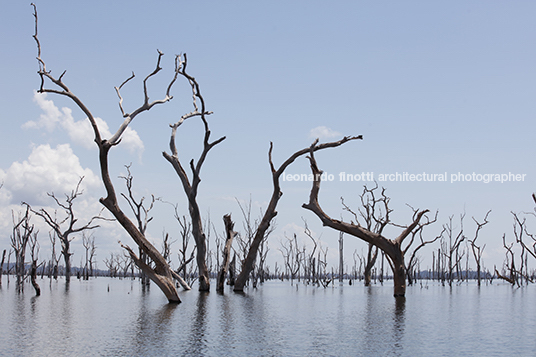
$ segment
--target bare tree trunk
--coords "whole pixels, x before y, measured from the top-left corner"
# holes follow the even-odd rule
[[[372,269],[376,261],[378,254],[378,248],[373,245],[374,244],[369,243],[368,246],[368,250],[366,264],[364,270],[364,285],[366,286],[370,286],[371,282]],[[374,253],[372,255],[372,252],[375,247]]]
[[[229,271],[228,285],[233,286],[235,285],[236,265],[236,254],[234,254],[230,264]]]
[[[32,286],[33,286],[36,293],[36,296],[40,296],[41,292],[40,286],[39,285],[36,280],[37,270],[37,260],[32,260],[31,270],[31,274],[30,272]]]
[[[30,245],[31,261],[31,265],[30,274],[32,286],[34,287],[37,296],[39,296],[41,292],[40,288],[36,280],[38,265],[39,244],[38,241],[38,232],[34,232],[31,236],[29,240]]]
[[[71,272],[71,253],[69,252],[69,248],[70,244],[66,244],[65,247],[65,249],[62,249],[62,254],[64,258],[65,268],[65,277],[67,284],[70,280]]]
[[[71,272],[71,261],[70,242],[74,239],[69,237],[73,234],[98,228],[98,225],[92,225],[94,220],[101,219],[100,215],[92,217],[85,225],[75,228],[75,225],[78,221],[73,210],[74,200],[82,194],[80,187],[84,177],[81,177],[75,189],[68,195],[66,194],[65,203],[61,202],[53,193],[47,193],[55,202],[57,206],[64,210],[66,218],[60,221],[59,221],[55,214],[51,214],[43,208],[37,211],[32,209],[28,203],[23,202],[23,204],[29,207],[33,213],[41,217],[46,223],[55,233],[58,237],[62,246],[61,254],[63,255],[65,264],[65,276],[67,284],[70,280]]]
[[[10,249],[8,255],[7,267],[8,267],[6,272],[7,278],[7,282],[9,286],[10,278],[10,271],[11,269],[9,268],[10,264],[10,258],[13,251],[13,250]]]
[[[231,215],[229,214],[223,217],[226,233],[226,240],[225,245],[223,251],[223,255],[221,267],[217,279],[217,291],[223,293],[224,289],[224,284],[227,273],[228,268],[230,261],[230,256],[232,243],[233,239],[236,234],[233,230],[234,224],[231,219]],[[216,253],[219,254],[219,252]]]
[[[237,279],[234,287],[234,291],[242,291],[249,276],[254,267],[260,243],[265,237],[266,231],[268,230],[273,219],[277,214],[276,209],[279,201],[283,193],[280,188],[280,176],[284,173],[285,169],[299,157],[308,153],[327,148],[337,147],[349,141],[362,138],[360,137],[345,137],[339,141],[321,144],[310,148],[306,148],[296,152],[289,157],[278,169],[275,168],[272,159],[273,143],[270,144],[269,155],[269,162],[272,174],[273,192],[268,206],[258,227],[246,258],[243,263],[241,271]]]
[[[401,297],[405,296],[406,284],[406,270],[404,262],[404,256],[402,251],[399,245],[395,247],[393,257],[389,256],[392,260],[393,269],[394,291],[394,297]]]
[[[47,68],[41,57],[41,46],[37,35],[38,23],[37,11],[34,4],[35,30],[34,38],[36,42],[38,52],[37,59],[39,67],[38,73],[42,82],[38,93],[53,93],[65,96],[71,99],[87,117],[94,132],[94,140],[98,147],[101,176],[107,195],[99,200],[109,211],[135,242],[147,255],[154,264],[154,268],[140,259],[128,246],[122,245],[128,252],[136,265],[156,283],[171,303],[179,303],[180,299],[175,288],[170,267],[166,261],[158,251],[144,236],[120,208],[117,199],[114,186],[110,177],[108,158],[109,151],[114,146],[118,145],[126,129],[138,114],[149,110],[156,105],[165,103],[172,99],[170,91],[175,82],[181,68],[186,63],[181,60],[180,56],[176,56],[174,76],[169,84],[164,98],[150,102],[147,87],[147,80],[154,76],[161,70],[160,63],[163,53],[159,51],[155,70],[144,78],[143,84],[144,100],[142,105],[130,113],[126,112],[123,107],[123,99],[120,93],[121,88],[135,76],[133,75],[123,82],[120,86],[115,88],[120,100],[119,104],[122,116],[124,120],[113,136],[107,140],[102,137],[97,121],[90,111],[83,103],[63,82],[63,74],[56,79]],[[44,88],[45,83],[48,78],[59,89],[52,89]]]
[[[211,134],[206,117],[213,113],[206,110],[204,98],[201,94],[199,85],[195,78],[186,73],[187,58],[185,54],[176,73],[181,75],[189,81],[193,95],[193,102],[195,110],[182,116],[179,121],[171,126],[172,130],[170,142],[170,147],[171,155],[163,151],[164,158],[169,161],[179,177],[188,200],[189,210],[192,226],[192,234],[196,243],[197,254],[196,259],[198,267],[199,281],[199,291],[210,291],[210,276],[206,261],[207,255],[207,239],[204,231],[199,207],[197,201],[198,186],[201,181],[200,172],[203,164],[209,151],[216,145],[226,139],[222,137],[210,143],[210,136]],[[203,142],[203,150],[196,163],[193,159],[190,162],[190,168],[192,172],[192,178],[190,179],[179,159],[175,140],[177,128],[183,124],[185,120],[196,116],[200,117],[203,123],[205,131]],[[199,100],[200,109],[198,105]]]
[[[35,226],[30,224],[30,210],[27,206],[23,217],[20,213],[17,219],[15,218],[15,214],[12,210],[13,229],[11,237],[11,245],[15,254],[15,267],[17,291],[22,293],[24,285],[23,282],[25,275],[25,255],[27,246]]]
[[[3,270],[3,267],[5,259],[6,254],[6,250],[5,249],[3,250],[2,259],[0,263],[0,287],[2,283]]]
[[[343,282],[344,272],[344,265],[343,246],[343,235],[345,235],[341,232],[340,231],[339,238],[339,282],[341,283]]]
[[[363,240],[376,246],[384,252],[388,257],[392,265],[394,284],[394,297],[405,296],[406,283],[405,285],[406,273],[404,259],[404,253],[409,248],[409,244],[403,251],[401,246],[405,238],[409,236],[413,232],[420,231],[424,226],[433,222],[428,220],[427,222],[420,224],[420,220],[429,210],[418,211],[414,209],[413,221],[410,225],[403,227],[404,229],[400,235],[395,239],[388,239],[379,234],[366,229],[358,223],[348,223],[329,217],[321,208],[318,201],[318,197],[322,172],[318,167],[314,157],[314,153],[318,140],[311,145],[308,159],[309,159],[314,180],[309,199],[309,203],[301,205],[302,207],[311,211],[322,221],[323,225],[351,235]],[[388,215],[391,211],[386,206],[386,216],[378,223],[383,227],[389,223],[389,219]],[[380,200],[383,204],[387,205],[389,199]]]

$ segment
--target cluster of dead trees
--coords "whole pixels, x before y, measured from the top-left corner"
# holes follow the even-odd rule
[[[505,233],[502,238],[505,254],[505,258],[500,273],[495,266],[495,273],[497,277],[508,282],[514,286],[522,286],[523,284],[534,283],[536,280],[536,268],[529,269],[529,261],[536,258],[536,236],[527,229],[527,217],[532,217],[536,216],[534,212],[521,214],[512,212],[513,220],[513,233],[514,237],[513,241],[507,242]],[[534,202],[536,203],[536,197],[533,193]]]
[[[477,222],[476,234],[470,239],[463,235],[463,229],[455,232],[452,217],[439,236],[426,239],[423,230],[437,221],[437,213],[433,215],[426,209],[412,209],[411,217],[406,224],[393,223],[391,217],[390,199],[380,187],[365,188],[360,197],[359,208],[355,211],[342,201],[343,210],[350,216],[348,220],[332,218],[321,206],[319,196],[322,174],[315,157],[316,151],[338,147],[350,141],[362,139],[361,136],[347,136],[338,141],[323,143],[316,141],[311,145],[295,152],[278,166],[272,161],[273,143],[268,149],[268,164],[271,170],[272,192],[268,205],[258,218],[252,217],[251,206],[240,205],[244,223],[243,233],[236,232],[230,214],[223,217],[223,234],[216,234],[216,252],[210,252],[210,231],[217,232],[210,220],[202,215],[203,210],[198,201],[202,168],[211,150],[225,140],[225,135],[213,140],[208,119],[212,113],[208,110],[198,82],[187,70],[188,60],[186,54],[174,56],[174,68],[160,98],[151,101],[147,83],[160,73],[164,54],[158,50],[155,68],[141,82],[142,102],[128,110],[121,93],[122,88],[135,80],[134,73],[115,88],[123,121],[111,137],[105,138],[92,112],[64,81],[65,71],[57,77],[46,67],[38,34],[38,19],[36,7],[32,4],[34,12],[38,70],[40,81],[39,93],[51,93],[68,98],[80,109],[90,123],[98,152],[100,172],[106,195],[99,201],[137,246],[136,250],[121,242],[125,254],[112,255],[104,261],[111,275],[134,273],[134,266],[140,271],[144,284],[153,281],[173,304],[180,302],[176,282],[188,290],[195,279],[200,291],[209,291],[213,274],[217,279],[217,290],[222,292],[226,277],[234,291],[243,291],[247,284],[256,285],[270,275],[266,262],[268,237],[273,229],[277,206],[283,194],[280,184],[280,177],[295,160],[303,156],[309,160],[313,180],[308,202],[302,207],[311,212],[326,226],[337,231],[340,235],[339,248],[340,254],[339,279],[343,278],[343,233],[367,242],[367,253],[359,259],[359,272],[363,268],[364,284],[370,284],[375,264],[380,263],[380,277],[389,276],[384,270],[385,261],[389,265],[394,283],[394,296],[405,296],[406,282],[413,283],[419,264],[418,253],[423,246],[441,241],[434,263],[438,267],[437,274],[450,283],[460,276],[462,261],[469,258],[469,248],[477,263],[479,280],[482,249],[477,241],[479,231],[487,222],[487,215],[482,223]],[[192,95],[192,109],[170,125],[169,151],[162,154],[178,177],[188,208],[188,217],[180,216],[175,205],[175,217],[181,228],[180,238],[174,239],[164,232],[162,249],[158,249],[147,239],[146,231],[151,219],[151,211],[158,198],[152,196],[150,200],[135,197],[132,190],[133,178],[128,165],[126,175],[121,177],[125,182],[127,191],[118,198],[109,163],[109,156],[115,146],[119,145],[125,132],[134,120],[153,108],[167,103],[173,99],[171,92],[179,80],[184,80]],[[33,245],[32,262],[37,259],[37,235],[29,221],[30,212],[43,219],[51,229],[51,239],[58,239],[61,245],[60,253],[64,260],[66,280],[71,276],[71,258],[70,243],[74,234],[92,230],[99,226],[94,221],[104,218],[99,214],[84,224],[79,224],[73,213],[73,202],[81,194],[80,183],[65,200],[49,195],[64,217],[43,209],[34,209],[25,202],[26,215],[15,220],[12,247],[19,265],[25,259],[23,246]],[[323,248],[306,227],[305,234],[313,242],[310,250],[299,244],[296,236],[288,237],[280,248],[284,261],[284,268],[276,267],[274,273],[286,276],[292,281],[303,279],[307,283],[327,286],[336,274],[327,270],[327,247]],[[203,128],[202,147],[198,157],[186,160],[181,156],[177,136],[186,125],[199,125]],[[84,240],[85,253],[84,278],[91,274],[95,255],[94,240]],[[507,255],[510,279],[514,281],[520,276],[527,280],[527,264],[515,267],[513,254]],[[522,260],[535,253],[522,240],[528,234],[520,220],[516,242],[522,246]],[[172,243],[179,241],[179,267],[174,270],[171,265]],[[54,247],[50,267],[58,270]]]
[[[52,194],[48,194],[64,212],[65,216],[61,218],[61,213],[56,210],[52,213],[43,208],[35,211],[30,205],[24,202],[22,204],[23,209],[18,212],[12,211],[12,220],[13,226],[10,238],[11,246],[7,255],[7,276],[13,273],[16,277],[17,291],[22,292],[24,288],[24,282],[26,278],[30,279],[37,295],[41,294],[36,278],[39,269],[42,277],[46,274],[51,279],[57,279],[59,275],[64,275],[68,283],[71,275],[71,255],[70,245],[73,233],[83,232],[83,245],[86,251],[86,260],[83,274],[85,279],[92,275],[95,262],[95,241],[93,235],[87,236],[84,231],[99,227],[91,223],[100,216],[92,217],[86,225],[75,227],[77,220],[74,215],[73,202],[81,193],[80,189],[81,178],[76,188],[70,195],[66,195],[66,203],[61,202]],[[39,263],[39,254],[40,246],[38,237],[39,233],[32,221],[35,217],[44,220],[51,230],[48,234],[51,246],[51,256],[49,260],[44,260]],[[3,273],[3,267],[6,256],[6,249],[2,255],[2,260],[0,264],[0,277]],[[57,240],[60,240],[61,249],[59,255],[57,251]],[[15,260],[13,267],[9,264],[13,254]],[[60,266],[59,262],[63,255],[65,265]]]
[[[135,118],[154,107],[168,102],[172,99],[171,90],[179,78],[185,79],[192,91],[193,109],[180,117],[178,121],[170,125],[171,131],[168,152],[163,153],[164,158],[169,162],[179,178],[187,200],[192,234],[195,244],[199,291],[206,291],[210,290],[210,278],[207,263],[207,236],[202,223],[201,210],[197,201],[197,197],[201,176],[201,170],[210,150],[223,141],[225,136],[212,141],[208,118],[212,113],[207,108],[197,80],[187,72],[187,54],[175,56],[173,73],[163,96],[159,99],[150,101],[147,82],[162,70],[161,63],[164,54],[158,50],[157,62],[154,70],[142,80],[143,102],[132,110],[126,110],[121,92],[122,88],[135,78],[134,73],[115,88],[119,99],[119,107],[124,121],[110,138],[104,138],[94,115],[79,97],[71,91],[64,81],[65,71],[59,76],[53,76],[42,57],[41,46],[38,36],[38,19],[36,7],[32,4],[34,8],[35,28],[34,38],[37,46],[38,73],[41,80],[39,93],[52,93],[69,98],[87,117],[93,130],[94,140],[99,150],[99,159],[102,180],[106,191],[106,196],[100,199],[101,203],[129,235],[138,247],[138,254],[127,245],[122,245],[139,269],[161,289],[170,302],[181,302],[172,279],[178,279],[183,286],[188,286],[179,274],[172,270],[167,260],[146,238],[144,233],[143,218],[144,212],[140,212],[138,205],[130,198],[130,207],[136,215],[137,222],[133,222],[120,206],[113,181],[110,176],[109,157],[111,149],[119,144],[125,131]],[[273,144],[269,147],[269,163],[272,173],[273,191],[271,199],[250,240],[247,245],[247,252],[240,263],[240,271],[234,282],[234,291],[242,291],[249,280],[255,267],[261,244],[266,237],[276,213],[276,207],[282,195],[279,183],[280,177],[288,166],[298,157],[317,150],[339,146],[358,137],[346,137],[339,141],[317,145],[313,148],[305,148],[294,153],[278,167],[273,164],[272,157]],[[187,166],[179,157],[179,149],[176,142],[177,132],[187,122],[200,123],[204,129],[203,148],[198,158],[189,160]]]

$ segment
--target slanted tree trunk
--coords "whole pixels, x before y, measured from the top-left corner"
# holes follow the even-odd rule
[[[489,224],[488,217],[491,211],[488,211],[486,214],[482,223],[479,223],[473,216],[473,221],[478,225],[476,230],[474,239],[469,241],[471,245],[472,250],[476,265],[477,273],[477,284],[480,288],[481,284],[481,259],[483,252],[485,248],[485,244],[481,247],[476,245],[476,241],[478,237],[479,232],[488,222]]]
[[[233,286],[235,285],[236,267],[236,254],[234,254],[230,264],[229,270],[228,285]]]
[[[341,283],[343,282],[344,274],[344,265],[343,246],[343,234],[341,231],[339,234],[339,282]]]
[[[2,283],[3,270],[3,267],[5,259],[6,254],[6,250],[5,249],[3,250],[2,259],[0,263],[0,287]]]
[[[171,125],[172,130],[170,142],[170,147],[171,155],[163,151],[163,156],[172,166],[179,177],[188,200],[189,211],[192,227],[192,234],[196,243],[197,254],[196,259],[198,267],[199,281],[199,291],[210,291],[210,276],[206,261],[207,255],[207,239],[204,231],[199,207],[197,201],[198,186],[201,181],[200,174],[201,169],[209,151],[216,145],[225,140],[225,136],[210,143],[211,130],[210,132],[206,117],[213,113],[206,110],[204,99],[200,92],[200,88],[195,78],[186,73],[187,59],[186,53],[176,73],[187,79],[191,86],[193,94],[193,102],[195,110],[182,116],[177,123]],[[200,117],[203,123],[205,131],[203,142],[203,150],[196,163],[192,158],[189,164],[192,174],[191,180],[179,159],[177,147],[175,142],[177,129],[188,119],[194,117]]]
[[[368,251],[367,255],[366,264],[364,268],[364,285],[366,286],[370,286],[371,282],[372,273],[372,269],[376,261],[378,254],[378,248],[373,245],[374,244],[369,243],[368,246]]]
[[[404,262],[404,255],[401,248],[400,244],[395,244],[393,248],[391,258],[393,269],[394,291],[394,297],[401,297],[405,296],[406,286],[406,268]]]
[[[128,82],[134,78],[134,74],[122,83],[119,87],[115,88],[118,96],[120,109],[124,120],[113,136],[107,140],[103,138],[96,119],[88,108],[84,104],[63,82],[65,72],[56,79],[47,68],[41,57],[41,46],[37,34],[37,22],[39,18],[34,4],[35,30],[34,38],[36,42],[38,52],[37,59],[39,67],[38,73],[42,82],[38,93],[53,93],[65,96],[71,99],[87,117],[94,132],[94,140],[98,147],[101,176],[107,195],[99,200],[108,210],[139,247],[145,252],[154,265],[154,268],[140,259],[128,246],[122,245],[127,251],[138,267],[154,281],[171,303],[179,303],[180,299],[174,284],[171,269],[166,261],[158,251],[144,236],[120,208],[117,199],[114,186],[110,177],[108,157],[110,149],[120,143],[122,136],[131,122],[141,113],[149,110],[156,105],[165,103],[172,99],[170,91],[178,76],[180,67],[185,63],[176,55],[174,75],[167,88],[164,98],[150,102],[147,87],[147,81],[161,70],[160,64],[163,53],[159,51],[155,70],[144,78],[143,84],[144,100],[142,105],[130,113],[126,112],[123,107],[123,99],[120,93],[121,88]],[[51,89],[43,87],[49,79],[58,89]]]
[[[33,286],[36,293],[36,296],[40,296],[41,292],[40,286],[39,285],[36,280],[37,276],[38,262],[38,254],[39,248],[37,244],[37,234],[35,234],[33,238],[34,240],[32,243],[31,252],[31,256],[32,260],[30,273],[31,281],[32,286]]]
[[[244,287],[249,276],[254,267],[260,243],[264,239],[267,232],[273,219],[277,214],[276,209],[279,201],[283,193],[280,188],[280,184],[279,180],[285,169],[299,157],[310,152],[310,148],[303,149],[294,153],[276,170],[272,160],[273,143],[270,143],[269,155],[269,162],[272,174],[272,178],[273,190],[271,198],[267,208],[258,227],[247,255],[242,265],[240,273],[235,282],[234,291],[243,291]],[[360,137],[345,137],[338,141],[317,145],[311,150],[315,151],[327,148],[337,147],[349,141],[362,138]]]
[[[41,291],[40,288],[40,287],[36,280],[37,272],[37,260],[33,260],[32,262],[31,269],[31,274],[30,272],[32,286],[33,286],[36,293],[36,296],[40,296]]]
[[[25,275],[25,258],[27,245],[34,229],[34,225],[30,224],[30,211],[28,206],[23,216],[19,212],[18,218],[15,218],[15,214],[12,210],[13,229],[11,237],[11,245],[15,254],[15,269],[17,289],[18,292],[23,292],[23,282]],[[9,264],[9,256],[8,258],[8,266]]]
[[[151,199],[148,206],[144,204],[145,196],[138,200],[134,196],[133,189],[133,182],[134,178],[130,170],[131,164],[125,166],[127,172],[127,176],[120,176],[120,178],[124,179],[127,190],[127,194],[121,192],[121,196],[127,201],[136,220],[138,230],[145,236],[148,224],[152,221],[153,217],[150,217],[150,211],[154,208],[155,199],[154,195],[151,195]],[[150,279],[144,272],[140,270],[140,275],[142,286],[148,286],[150,283]],[[139,259],[146,264],[148,264],[148,258],[146,253],[139,247]]]
[[[223,254],[222,263],[218,274],[217,281],[217,291],[222,293],[224,290],[224,284],[228,269],[230,261],[230,257],[232,242],[236,234],[233,230],[234,224],[231,219],[231,215],[226,215],[223,217],[226,233],[226,240],[225,245],[223,250]],[[216,253],[219,254],[219,252]]]
[[[406,282],[406,271],[404,261],[404,254],[408,247],[403,250],[402,247],[403,240],[416,229],[421,229],[425,225],[432,222],[429,221],[419,226],[420,220],[429,210],[414,211],[413,222],[404,228],[403,232],[395,239],[388,239],[380,234],[371,231],[356,223],[347,223],[340,220],[333,219],[324,212],[319,204],[318,197],[320,186],[322,172],[318,167],[314,155],[318,140],[311,145],[308,158],[309,159],[314,180],[309,199],[309,203],[303,205],[302,207],[311,211],[322,221],[323,225],[356,237],[376,246],[386,254],[393,270],[394,288],[394,297],[405,296]],[[388,214],[392,211],[386,208],[386,216],[379,224],[386,226],[389,222]],[[382,201],[386,206],[389,200],[386,199]]]
[[[38,264],[39,245],[37,237],[38,232],[34,232],[30,238],[31,265],[30,274],[32,286],[33,286],[36,293],[36,296],[40,296],[41,291],[39,286],[36,280],[37,274]]]

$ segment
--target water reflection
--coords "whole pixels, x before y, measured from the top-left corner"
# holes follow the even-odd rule
[[[32,335],[32,325],[30,322],[28,314],[28,303],[25,298],[24,294],[17,293],[15,299],[15,308],[18,310],[11,311],[12,315],[11,327],[10,332],[12,344],[11,348],[15,351],[19,350],[23,350],[27,347],[28,337]]]
[[[404,339],[405,325],[405,319],[406,299],[403,295],[395,298],[394,306],[393,323],[393,353],[396,355],[401,355],[405,343]]]
[[[0,290],[0,355],[12,356],[89,355],[165,356],[172,355],[213,356],[260,355],[273,356],[332,355],[361,356],[472,355],[476,351],[482,355],[533,355],[535,344],[533,334],[536,328],[536,290],[533,286],[514,291],[508,286],[473,287],[464,285],[453,288],[431,285],[429,289],[408,288],[407,297],[394,299],[390,286],[373,286],[368,288],[358,285],[319,289],[302,285],[298,288],[279,282],[268,282],[257,290],[251,289],[245,294],[208,294],[195,291],[181,292],[182,304],[172,305],[154,288],[152,294],[135,283],[101,278],[88,282],[72,281],[67,291],[63,282],[54,282],[37,298],[31,293],[17,294],[13,284]],[[517,329],[504,329],[514,323]]]
[[[406,319],[406,297],[398,297],[394,298],[391,293],[387,293],[384,287],[371,286],[364,289],[366,294],[363,309],[363,320],[362,324],[363,338],[361,342],[363,345],[364,355],[392,355],[397,356],[404,355],[404,348],[408,342],[405,341]]]
[[[153,310],[147,295],[143,294],[138,307],[138,315],[134,323],[135,329],[133,342],[133,349],[136,355],[145,355],[150,351],[155,351],[155,349],[166,348],[167,344],[172,343],[171,338],[173,334],[173,317],[179,305],[165,303],[155,310]]]
[[[190,329],[190,336],[187,341],[188,341],[188,351],[191,351],[192,355],[201,356],[205,355],[207,350],[207,346],[205,336],[207,328],[207,311],[208,297],[209,293],[205,292],[198,292],[198,297],[196,303],[196,308],[194,317],[193,324]]]
[[[236,340],[237,334],[239,330],[239,326],[237,326],[237,321],[235,318],[236,314],[235,307],[232,301],[232,296],[222,295],[220,297],[221,301],[219,317],[217,325],[221,332],[219,335],[217,344],[223,351],[232,350],[232,346],[236,344]]]

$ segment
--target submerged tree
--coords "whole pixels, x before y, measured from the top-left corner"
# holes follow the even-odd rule
[[[82,243],[85,250],[85,263],[83,273],[83,279],[88,280],[90,276],[93,276],[93,271],[94,261],[96,253],[95,239],[92,233],[89,237],[83,231],[82,238]]]
[[[479,223],[473,216],[473,221],[477,224],[477,228],[473,239],[469,241],[471,245],[472,252],[475,260],[477,272],[477,283],[479,287],[481,284],[481,260],[483,252],[485,248],[485,244],[482,246],[477,246],[476,241],[479,235],[480,230],[489,222],[488,217],[491,211],[488,211],[486,214],[482,223]]]
[[[198,267],[199,291],[210,291],[210,278],[206,260],[207,258],[207,238],[203,228],[202,220],[197,198],[198,188],[201,181],[200,174],[202,167],[209,152],[214,146],[225,140],[225,136],[211,142],[210,139],[211,132],[208,124],[207,117],[213,113],[206,109],[204,98],[201,94],[199,85],[195,78],[190,75],[186,72],[187,62],[186,53],[179,61],[176,74],[179,74],[188,80],[192,90],[193,102],[194,110],[184,115],[174,124],[170,125],[171,129],[170,149],[171,153],[163,152],[165,159],[169,161],[179,177],[188,200],[188,204],[191,223],[191,232],[195,240],[197,253],[196,258]],[[179,158],[176,142],[176,137],[177,129],[188,119],[195,117],[201,118],[204,128],[203,149],[197,161],[193,159],[189,162],[189,166],[192,173],[190,178],[187,173]]]
[[[314,179],[308,203],[302,205],[302,207],[311,211],[322,221],[323,225],[356,237],[376,246],[386,254],[393,273],[394,285],[394,297],[405,296],[406,282],[406,266],[404,260],[404,256],[410,246],[402,247],[404,240],[414,232],[435,221],[427,219],[421,224],[421,220],[429,210],[415,210],[410,224],[406,226],[397,226],[404,230],[394,239],[389,239],[362,226],[359,222],[349,223],[332,218],[322,210],[318,200],[322,171],[318,168],[314,153],[317,149],[318,145],[318,139],[310,147],[308,157]],[[382,220],[377,222],[380,226],[385,226],[390,223],[389,217],[384,214]],[[388,209],[385,213],[390,212]]]
[[[78,220],[75,216],[73,205],[75,200],[83,193],[80,187],[84,177],[81,177],[75,189],[68,195],[66,193],[65,203],[60,201],[53,193],[47,193],[51,197],[64,213],[65,217],[59,220],[55,211],[54,215],[43,208],[37,210],[32,209],[27,203],[22,203],[29,207],[33,213],[41,217],[54,232],[61,242],[61,253],[64,257],[66,282],[70,282],[71,270],[71,258],[72,254],[70,250],[70,244],[73,239],[72,235],[81,232],[98,228],[99,226],[92,223],[97,219],[101,219],[100,215],[92,217],[85,225],[74,227]]]
[[[15,255],[15,268],[17,291],[22,293],[23,289],[23,282],[25,275],[25,263],[26,249],[34,230],[34,225],[30,223],[30,208],[27,206],[24,214],[19,213],[16,219],[14,211],[12,212],[13,228],[11,238],[11,246]],[[8,267],[9,265],[9,257],[8,259]]]
[[[37,237],[38,237],[38,232],[34,232],[30,238],[30,248],[31,258],[30,275],[31,283],[36,293],[36,296],[40,296],[41,290],[39,285],[36,280],[37,274],[38,265],[39,245]]]
[[[460,252],[461,243],[466,239],[464,232],[463,222],[465,217],[465,213],[460,216],[460,225],[456,233],[456,229],[453,224],[453,216],[449,216],[449,222],[442,227],[444,227],[441,240],[441,252],[447,261],[447,266],[448,270],[447,277],[449,285],[452,285],[454,277],[454,272],[456,269],[456,276],[459,280],[459,265],[465,253],[464,251]]]
[[[3,250],[2,258],[0,264],[0,287],[2,283],[3,268],[6,254],[6,249]]]
[[[101,175],[107,196],[100,199],[101,204],[111,213],[134,241],[152,262],[153,266],[146,263],[136,255],[130,247],[123,245],[139,268],[156,283],[166,296],[169,302],[179,303],[180,300],[172,278],[172,271],[169,265],[159,252],[145,237],[119,206],[114,186],[110,176],[109,167],[109,153],[111,148],[118,145],[129,125],[138,115],[151,109],[156,105],[165,103],[172,99],[170,92],[184,63],[180,56],[176,56],[174,74],[168,85],[163,98],[150,101],[147,86],[147,81],[161,71],[160,65],[163,53],[158,51],[156,66],[154,70],[143,79],[143,89],[144,99],[142,104],[131,112],[125,111],[121,94],[121,88],[135,77],[134,73],[119,86],[115,88],[118,96],[120,109],[124,120],[112,137],[107,139],[103,137],[96,119],[80,98],[71,91],[63,81],[65,71],[58,77],[53,76],[41,57],[41,46],[38,36],[38,19],[36,6],[32,4],[34,8],[35,26],[34,38],[37,46],[37,59],[39,68],[38,72],[41,82],[38,93],[52,93],[64,96],[72,100],[87,117],[93,130],[94,140],[99,150],[99,160]],[[45,83],[49,81],[58,88],[45,88]]]
[[[226,234],[226,238],[224,247],[222,251],[222,255],[223,257],[221,267],[218,273],[217,280],[217,291],[222,293],[224,290],[224,283],[228,270],[230,262],[231,250],[232,243],[236,233],[234,230],[234,222],[232,222],[231,216],[232,215],[228,214],[223,217],[225,228]],[[219,255],[219,252],[215,253]]]
[[[273,190],[270,201],[256,230],[247,255],[242,264],[241,271],[235,282],[234,291],[243,291],[245,285],[255,265],[258,253],[259,247],[266,236],[266,234],[270,227],[272,221],[277,214],[276,208],[279,201],[283,193],[282,193],[279,180],[285,169],[299,157],[308,153],[324,149],[337,147],[351,140],[361,139],[361,136],[351,137],[347,137],[335,142],[322,143],[310,148],[305,148],[294,153],[276,169],[272,160],[272,155],[273,145],[271,142],[268,154],[269,165],[271,169]]]

